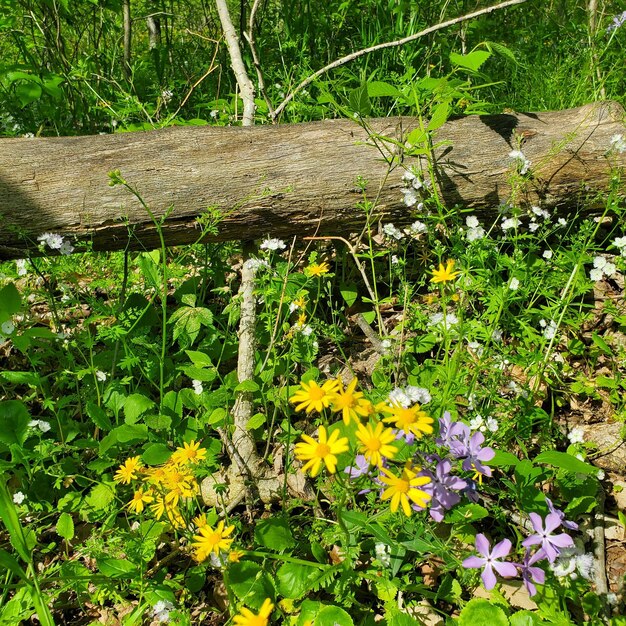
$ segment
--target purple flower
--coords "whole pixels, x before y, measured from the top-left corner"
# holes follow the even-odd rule
[[[621,27],[626,21],[626,11],[625,11],[619,15],[613,17],[613,21],[607,28],[607,34]]]
[[[439,435],[435,441],[437,445],[448,448],[454,457],[458,458],[465,455],[457,453],[465,450],[469,439],[470,431],[469,427],[465,423],[452,421],[450,413],[446,411],[442,419],[439,420]]]
[[[495,451],[489,447],[481,447],[485,439],[484,435],[480,432],[475,432],[471,437],[466,448],[461,456],[466,457],[463,462],[463,469],[467,471],[474,470],[478,473],[490,477],[492,474],[491,468],[483,465],[483,462],[487,462],[495,456]]]
[[[467,484],[465,480],[451,474],[452,464],[450,460],[444,459],[439,462],[434,470],[425,470],[422,474],[431,477],[431,482],[423,487],[430,487],[429,492],[432,496],[429,508],[429,514],[436,522],[442,522],[445,510],[449,510],[459,503],[461,498],[459,494],[455,492],[466,488]]]
[[[344,470],[345,473],[348,474],[349,479],[356,479],[360,477],[368,474],[370,470],[370,466],[367,460],[364,455],[358,454],[355,458],[355,466],[347,466]]]
[[[540,515],[536,513],[530,513],[529,516],[533,527],[536,532],[521,543],[525,547],[539,544],[545,553],[546,557],[550,563],[554,562],[559,553],[561,548],[570,547],[574,545],[573,539],[565,533],[557,535],[552,535],[552,532],[561,526],[561,519],[558,513],[551,513],[546,516],[545,521],[545,525]]]
[[[481,556],[472,556],[465,559],[462,564],[464,568],[484,568],[481,577],[486,590],[490,590],[495,587],[497,580],[493,570],[495,569],[497,573],[504,577],[515,577],[517,574],[517,569],[514,563],[499,561],[508,555],[511,549],[512,545],[510,540],[505,539],[494,546],[493,550],[490,550],[490,544],[487,538],[482,534],[477,534],[475,542],[476,550]]]
[[[546,555],[542,548],[531,555],[530,549],[527,549],[522,563],[518,564],[523,582],[531,597],[538,593],[534,583],[540,584],[544,584],[545,580],[545,574],[544,570],[538,567],[534,566],[535,563],[546,558]]]
[[[546,497],[546,502],[551,513],[554,513],[560,516],[561,521],[561,525],[565,528],[569,530],[578,530],[578,524],[572,521],[565,519],[565,513],[561,510],[555,508],[551,500]]]

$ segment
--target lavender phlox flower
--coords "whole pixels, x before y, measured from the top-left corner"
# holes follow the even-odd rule
[[[620,14],[613,17],[613,21],[607,28],[607,34],[620,28],[626,21],[626,10]]]
[[[370,465],[364,455],[359,454],[355,456],[354,466],[349,466],[344,469],[344,473],[346,473],[351,480],[359,478],[362,476],[369,474],[370,469]]]
[[[404,441],[408,445],[412,445],[416,438],[415,434],[409,430],[410,431],[406,431],[398,429],[392,429],[396,436],[396,440],[400,441],[400,440]]]
[[[466,479],[466,486],[462,493],[470,502],[475,503],[479,503],[480,499],[478,488],[478,484],[475,480],[471,479]]]
[[[544,526],[544,521],[539,514],[533,512],[529,514],[530,519],[535,533],[523,541],[522,544],[525,548],[532,545],[541,545],[550,563],[554,562],[559,553],[561,548],[566,548],[574,545],[573,539],[565,533],[555,535],[551,534],[562,525],[562,520],[558,513],[551,513],[546,516]]]
[[[495,456],[495,451],[491,448],[487,446],[482,446],[485,440],[484,435],[480,432],[475,432],[469,439],[468,443],[465,450],[458,450],[463,454],[459,454],[459,458],[464,457],[463,466],[464,470],[469,471],[473,470],[479,474],[490,477],[492,474],[491,468],[482,464],[489,461]]]
[[[451,419],[451,415],[447,410],[439,421],[439,434],[435,441],[437,445],[447,448],[456,458],[463,456],[456,453],[461,452],[466,449],[467,441],[469,440],[470,430],[468,426],[461,422],[456,422]]]
[[[489,541],[484,535],[480,533],[476,535],[475,545],[477,552],[482,556],[472,556],[465,559],[462,564],[466,569],[475,568],[484,568],[481,577],[486,590],[490,590],[495,587],[497,580],[494,571],[506,578],[515,577],[517,574],[517,567],[512,563],[499,560],[507,556],[510,552],[512,545],[510,539],[505,539],[495,545],[492,551]]]
[[[565,528],[569,530],[578,530],[579,525],[575,522],[565,519],[565,513],[561,510],[555,508],[551,500],[546,497],[546,502],[551,514],[555,514],[558,515],[561,521],[561,525]]]
[[[451,474],[452,465],[451,461],[447,459],[442,459],[436,466],[434,471],[429,470],[425,470],[421,473],[427,476],[432,480],[428,485],[432,497],[429,505],[429,514],[435,521],[440,522],[443,520],[444,512],[451,509],[460,502],[461,498],[457,492],[464,489],[467,485],[466,481],[457,476]]]
[[[531,550],[527,549],[522,563],[517,565],[520,571],[523,582],[531,597],[538,593],[534,583],[540,584],[544,584],[545,580],[545,574],[544,570],[534,565],[537,562],[546,558],[545,552],[541,549],[540,549],[531,555]]]

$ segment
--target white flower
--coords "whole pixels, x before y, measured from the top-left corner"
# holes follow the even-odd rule
[[[398,241],[404,238],[403,233],[391,223],[383,225],[383,232],[387,237],[398,240]]]
[[[583,553],[585,554],[578,555],[575,560],[577,569],[581,576],[587,580],[591,580],[593,572],[594,566],[594,555],[591,553]]]
[[[406,170],[402,177],[402,181],[409,186],[411,185],[413,181],[416,177],[415,173],[411,172],[412,171]]]
[[[558,225],[565,227],[567,225],[567,221],[563,218],[559,218],[557,221]]]
[[[427,389],[415,386],[409,385],[404,390],[406,395],[412,403],[419,403],[421,406],[430,402],[432,398],[430,393]]]
[[[287,247],[283,240],[275,238],[268,238],[261,243],[260,248],[263,249],[275,251],[278,250],[283,250]]]
[[[435,326],[442,325],[447,328],[458,323],[458,318],[452,313],[448,313],[444,317],[444,313],[433,313],[429,318],[429,326]]]
[[[26,496],[20,491],[19,491],[14,494],[13,495],[13,502],[18,505],[22,504],[26,498]]]
[[[595,268],[591,270],[590,269],[589,277],[592,281],[596,282],[602,280],[603,276],[603,273],[601,269]]]
[[[31,420],[28,425],[29,427],[35,429],[39,429],[43,434],[51,430],[51,427],[48,421],[42,420]]]
[[[52,249],[60,249],[62,246],[64,241],[62,236],[57,234],[51,233],[45,233],[37,238],[38,241]]]
[[[507,230],[511,228],[515,228],[520,225],[520,220],[516,217],[509,217],[511,218],[507,218],[503,219],[502,224],[501,226],[502,230]]]
[[[387,349],[391,348],[392,343],[390,339],[385,339],[381,341],[381,347],[385,350],[389,350]]]
[[[597,479],[601,481],[605,479],[605,474],[604,470],[600,469],[599,469],[597,473]]]
[[[218,116],[219,112],[220,111],[215,109],[210,111],[210,117],[214,119]]]
[[[381,543],[376,543],[375,548],[375,553],[376,557],[381,563],[385,567],[389,567],[391,563],[390,551],[390,547],[388,545]]]
[[[542,253],[542,257],[547,260],[550,260],[553,256],[553,251],[548,249]]]
[[[596,256],[593,261],[594,269],[590,271],[590,279],[596,281],[601,280],[603,276],[614,276],[617,270],[616,265],[608,261],[605,257],[600,256]]]
[[[611,137],[610,143],[611,149],[618,152],[622,153],[626,152],[626,142],[622,134],[616,134]]]
[[[15,261],[16,265],[17,273],[18,276],[23,276],[27,274],[28,273],[27,264],[27,260],[25,259],[19,259]]]
[[[480,415],[476,415],[475,417],[470,420],[469,425],[470,429],[473,430],[484,430],[484,421],[482,416]]]
[[[477,228],[481,225],[480,224],[477,217],[472,215],[473,216],[470,216],[466,217],[466,226],[471,229]]]
[[[540,224],[533,220],[531,220],[528,226],[530,232],[534,232],[539,229]]]
[[[413,189],[409,187],[409,189],[402,189],[403,197],[403,201],[407,207],[411,207],[415,205],[418,201],[418,197]]]
[[[486,233],[482,226],[478,226],[474,228],[469,228],[466,233],[466,237],[467,241],[472,241],[479,240],[485,237]]]
[[[407,409],[411,404],[411,400],[405,392],[405,391],[399,388],[395,388],[388,394],[388,400],[389,404],[394,405],[399,405]]]
[[[416,237],[421,234],[428,232],[428,228],[424,223],[419,221],[416,221],[403,231],[410,236]]]
[[[162,101],[166,104],[171,100],[173,96],[173,92],[170,90],[166,89],[162,91],[161,95]]]
[[[502,341],[502,338],[503,334],[501,329],[497,328],[492,331],[491,338],[494,342],[498,342]]]
[[[199,395],[203,393],[203,385],[201,381],[194,379],[192,381],[192,385],[195,395]]]
[[[12,321],[8,320],[7,319],[0,327],[0,329],[4,335],[11,335],[15,329],[15,327]]]
[[[306,337],[310,336],[313,332],[313,328],[309,325],[305,325],[302,329],[301,331],[303,336],[307,336]]]
[[[170,618],[169,613],[174,609],[174,605],[168,601],[161,600],[157,602],[154,606],[153,611],[153,617],[157,619],[159,622],[168,623]]]
[[[71,255],[74,250],[74,246],[73,246],[66,240],[64,240],[61,245],[59,249],[60,253],[63,255]]]
[[[498,431],[499,427],[498,423],[496,419],[492,417],[490,417],[486,419],[486,427],[490,432],[494,433]]]
[[[578,426],[569,431],[567,437],[571,444],[581,443],[585,442],[584,441],[584,429]]]
[[[514,161],[518,169],[520,175],[525,175],[529,170],[531,165],[531,161],[519,150],[514,150],[509,153],[509,158]]]
[[[537,206],[532,206],[531,209],[533,214],[539,217],[541,217],[545,220],[549,220],[550,218],[550,214],[545,210]]]
[[[484,347],[480,342],[476,341],[468,341],[468,347],[479,357],[481,357],[484,351]]]
[[[617,270],[615,264],[611,263],[606,263],[606,264],[603,269],[605,275],[610,276],[608,277],[614,276]]]
[[[520,284],[519,280],[517,278],[513,277],[510,281],[508,287],[510,290],[515,291],[519,288]]]
[[[593,261],[593,264],[595,268],[602,269],[607,263],[607,259],[601,256],[596,256]]]
[[[611,244],[621,250],[622,255],[626,249],[626,236],[623,237],[619,237],[615,239]]]
[[[299,309],[300,308],[299,305],[294,302],[291,302],[289,306],[289,312],[292,313]]]
[[[249,269],[256,270],[261,269],[259,268],[265,267],[269,268],[270,264],[264,259],[249,258],[251,259],[246,260],[244,265]]]
[[[397,255],[392,255],[391,260],[392,265],[395,265],[399,264],[399,259]]]
[[[107,373],[101,370],[96,370],[95,375],[96,379],[100,382],[105,382],[107,378]]]
[[[547,339],[551,340],[555,337],[558,329],[556,322],[555,323],[553,319],[548,322],[544,319],[540,320],[540,324],[544,330],[542,335]]]

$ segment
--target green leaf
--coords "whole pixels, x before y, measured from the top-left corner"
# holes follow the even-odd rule
[[[358,297],[358,289],[355,283],[345,283],[340,286],[340,292],[346,303],[348,307],[351,307],[356,301]]]
[[[315,619],[324,606],[321,602],[307,599],[302,602],[300,609],[300,613],[295,626],[305,626],[305,624],[315,624]]]
[[[373,81],[367,83],[367,90],[369,97],[401,97],[402,93],[394,86],[388,83],[380,81]]]
[[[217,424],[222,424],[228,415],[226,409],[220,407],[213,410],[207,420],[207,424],[213,426]]]
[[[246,430],[253,430],[263,425],[266,421],[266,415],[262,413],[257,413],[252,416],[246,425]]]
[[[26,573],[19,564],[15,557],[4,549],[0,549],[0,566],[3,567],[11,572],[16,576],[28,584],[30,584],[29,580]]]
[[[158,431],[165,430],[170,428],[172,423],[172,418],[168,415],[160,414],[155,415],[149,415],[144,418],[145,424],[148,428]]]
[[[205,367],[209,367],[213,365],[211,359],[208,355],[203,352],[189,350],[185,350],[185,352],[190,359],[194,366],[201,368]]]
[[[245,380],[240,383],[235,387],[234,392],[255,392],[260,389],[259,384],[252,380]]]
[[[545,623],[536,613],[534,613],[525,610],[524,611],[520,611],[514,614],[510,618],[510,622],[511,626],[534,626]]]
[[[399,612],[397,608],[394,607],[395,610],[389,616],[386,614],[387,621],[389,626],[420,626],[421,622],[417,621],[409,615],[405,613]]]
[[[450,113],[450,106],[448,102],[439,103],[433,112],[430,120],[427,127],[428,131],[433,131],[439,128],[444,125],[448,118]]]
[[[100,511],[107,510],[109,506],[115,499],[115,494],[111,485],[104,483],[100,483],[92,488],[92,489],[85,498],[85,503],[89,508]]]
[[[72,516],[67,513],[63,512],[60,516],[58,521],[56,525],[56,530],[57,534],[68,541],[70,541],[74,536],[74,524]]]
[[[407,138],[407,143],[413,146],[419,146],[426,142],[429,136],[427,131],[420,128],[417,128],[410,132]]]
[[[569,472],[585,474],[594,476],[598,474],[598,468],[586,463],[567,453],[555,451],[547,451],[539,454],[533,462],[548,464]]]
[[[155,406],[154,401],[144,395],[135,393],[127,397],[123,408],[126,424],[135,424],[140,416]]]
[[[349,102],[351,110],[357,113],[363,118],[371,114],[371,105],[368,94],[368,89],[366,84],[364,84],[350,92],[349,97]]]
[[[262,520],[256,525],[254,532],[255,539],[258,544],[275,551],[284,551],[294,546],[296,542],[290,529],[288,521],[283,517],[275,517]]]
[[[137,567],[132,563],[125,559],[121,559],[104,557],[96,560],[98,568],[103,575],[112,578],[126,578],[131,579],[139,574]]]
[[[160,465],[166,462],[172,454],[172,450],[166,445],[159,443],[153,443],[143,453],[141,458],[146,465]]]
[[[518,457],[511,453],[506,451],[496,450],[494,458],[488,462],[488,465],[492,467],[515,466],[519,463]]]
[[[314,621],[315,626],[354,626],[354,622],[348,613],[344,610],[335,606],[325,606],[318,614]]]
[[[277,570],[277,590],[279,595],[291,599],[299,599],[310,587],[309,580],[311,576],[316,574],[318,570],[301,564],[293,563],[285,563]]]
[[[273,599],[275,595],[271,580],[258,564],[251,561],[240,561],[231,565],[228,569],[228,585],[235,595],[248,606],[256,610],[260,609],[266,598]]]
[[[490,58],[491,53],[486,51],[476,50],[464,55],[460,55],[453,52],[450,55],[450,60],[452,64],[461,67],[463,67],[472,71],[476,71]]]
[[[485,518],[489,516],[489,512],[485,508],[478,504],[472,503],[466,504],[466,505],[454,507],[446,516],[446,523],[467,523],[477,521]]]
[[[16,384],[27,385],[32,387],[36,387],[41,384],[42,378],[36,372],[18,371],[6,371],[0,373],[0,376],[9,382]]]
[[[15,444],[21,447],[24,443],[27,437],[28,425],[31,419],[30,415],[27,408],[21,401],[15,400],[0,402],[0,441],[8,446]]]
[[[86,413],[97,427],[106,432],[110,431],[113,427],[110,419],[103,408],[97,405],[95,402],[89,401],[86,405]]]
[[[5,479],[0,479],[0,517],[8,531],[10,536],[11,543],[21,558],[27,563],[31,563],[31,551],[28,546],[23,528],[20,523],[18,514],[14,503],[6,485]]]
[[[595,330],[592,334],[592,339],[593,343],[597,346],[606,354],[610,356],[614,356],[613,352],[609,345],[606,342]]]
[[[15,93],[23,108],[24,107],[40,98],[42,94],[42,86],[36,82],[30,81],[23,81],[16,86]]]
[[[114,429],[111,434],[115,436],[117,442],[122,443],[127,443],[133,441],[142,441],[148,438],[148,427],[144,424],[132,424],[134,425],[125,424]]]
[[[475,598],[469,601],[460,613],[458,621],[459,626],[509,626],[509,622],[503,610],[497,606],[484,599]]]

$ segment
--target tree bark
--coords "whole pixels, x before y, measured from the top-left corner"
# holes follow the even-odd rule
[[[355,183],[358,175],[366,179],[369,199],[379,194],[377,216],[400,225],[411,221],[416,213],[402,204],[403,174],[408,166],[426,167],[422,159],[405,156],[401,165],[389,173],[387,164],[361,127],[348,119],[301,124],[247,128],[177,127],[147,132],[81,137],[4,139],[0,156],[0,259],[18,258],[37,253],[37,236],[48,231],[68,236],[79,251],[90,242],[95,250],[125,249],[131,231],[130,248],[141,249],[159,246],[153,223],[137,201],[120,186],[109,187],[107,173],[116,168],[140,193],[158,217],[174,206],[163,227],[167,245],[195,242],[201,234],[195,219],[211,206],[221,213],[218,236],[208,236],[202,241],[262,238],[268,235],[280,237],[309,234],[343,234],[361,229],[365,214],[356,206],[362,197]],[[565,215],[572,210],[593,211],[596,192],[608,189],[612,166],[626,167],[626,154],[609,152],[612,135],[625,133],[622,108],[614,103],[601,103],[559,112],[467,117],[446,123],[435,134],[435,173],[438,195],[447,208],[464,207],[487,219],[495,217],[500,204],[511,198],[513,168],[507,154],[519,147],[531,162],[530,171],[516,198],[521,205],[540,205]],[[418,124],[413,118],[368,119],[369,127],[377,133],[401,140]]]

